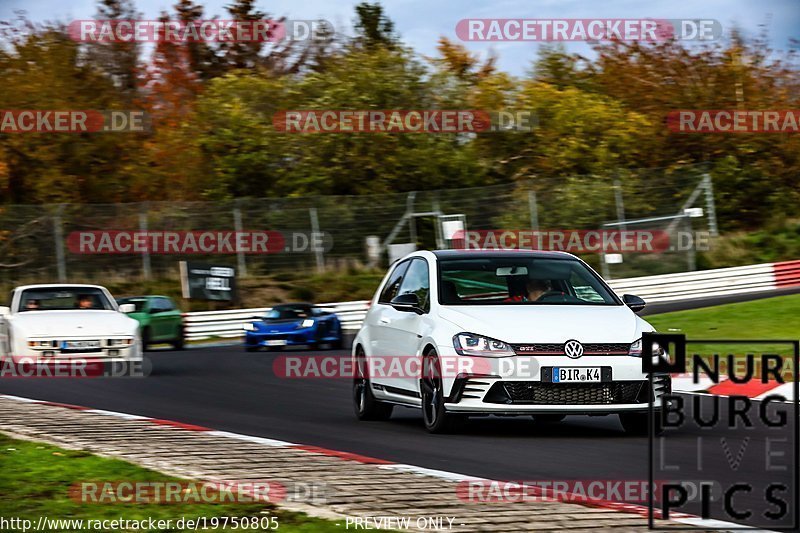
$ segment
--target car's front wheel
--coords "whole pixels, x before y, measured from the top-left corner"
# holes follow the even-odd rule
[[[171,343],[174,350],[183,350],[185,345],[185,341],[183,329],[181,328],[178,332],[178,337]]]
[[[649,434],[650,423],[649,422],[648,413],[620,413],[619,416],[620,421],[626,433],[634,435],[645,436]],[[659,435],[663,433],[663,426],[662,428],[660,413],[654,413],[655,421],[655,435]]]
[[[443,386],[441,367],[437,354],[432,350],[423,355],[423,374],[420,382],[421,400],[424,424],[429,433],[447,433],[453,431],[459,427],[464,417],[447,412],[444,405],[445,401]]]
[[[384,403],[377,400],[372,393],[369,380],[366,356],[362,348],[359,347],[356,352],[355,361],[353,388],[353,392],[354,410],[357,418],[363,421],[388,420],[392,413],[393,405]]]
[[[141,336],[142,344],[142,351],[146,351],[150,349],[151,340],[150,327],[145,327],[142,332]]]

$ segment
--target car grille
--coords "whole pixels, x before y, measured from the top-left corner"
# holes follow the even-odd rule
[[[517,355],[564,355],[564,343],[535,343],[533,344],[523,344],[511,345]],[[584,355],[628,355],[631,344],[626,343],[583,343],[584,351]]]
[[[605,383],[581,383],[569,384],[538,382],[521,382],[507,381],[496,383],[486,395],[484,402],[495,403],[505,403],[551,405],[594,405],[639,403],[639,394],[646,382],[642,381],[611,382]],[[646,396],[642,401],[647,401]]]

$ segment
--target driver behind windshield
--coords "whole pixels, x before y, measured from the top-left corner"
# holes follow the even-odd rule
[[[532,302],[537,301],[545,294],[552,290],[550,280],[534,279],[528,278],[525,283],[525,294],[520,294],[510,297],[505,300],[507,302]]]
[[[83,294],[78,297],[78,308],[83,309],[95,309],[95,304],[94,299],[91,295]]]
[[[29,299],[26,301],[25,308],[27,310],[36,310],[40,309],[40,304],[38,299]]]

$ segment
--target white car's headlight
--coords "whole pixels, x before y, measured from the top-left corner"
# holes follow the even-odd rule
[[[469,333],[459,333],[453,337],[454,348],[459,355],[490,357],[504,357],[516,355],[513,349],[506,343],[494,339]]]
[[[300,328],[308,328],[313,326],[315,322],[313,319],[305,319],[301,324]]]
[[[251,322],[248,322],[244,324],[244,330],[247,331],[254,331],[257,329],[256,328],[255,324]]]
[[[669,355],[657,342],[653,342],[652,346],[652,350],[653,358],[654,362],[659,358],[669,359]],[[642,339],[640,338],[631,344],[629,351],[629,355],[635,357],[642,357]]]
[[[108,339],[108,346],[115,347],[123,346],[127,346],[132,344],[134,339],[132,338],[123,338],[119,339]]]

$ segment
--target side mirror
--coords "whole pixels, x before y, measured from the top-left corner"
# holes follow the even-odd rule
[[[127,303],[125,304],[121,304],[119,307],[119,311],[126,314],[135,312],[136,308],[135,304]]]
[[[419,299],[417,295],[413,293],[407,293],[397,296],[391,300],[390,305],[396,310],[404,312],[414,312],[422,315],[422,308],[421,310]]]
[[[638,312],[644,309],[647,303],[641,298],[637,296],[629,294],[625,294],[623,297],[623,301],[633,312]]]
[[[11,312],[10,307],[4,306],[0,306],[0,316],[7,316],[11,314]]]

